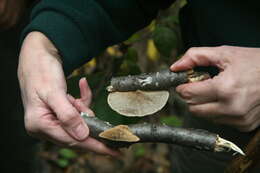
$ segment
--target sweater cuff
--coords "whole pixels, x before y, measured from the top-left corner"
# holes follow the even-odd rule
[[[62,59],[64,72],[66,76],[70,74],[73,70],[82,65],[87,61],[87,57],[83,57],[88,54],[87,47],[87,43],[83,36],[81,32],[71,20],[65,16],[58,13],[54,11],[46,11],[42,12],[33,18],[32,22],[26,27],[23,33],[23,40],[27,34],[34,31],[38,31],[44,34],[55,46],[60,54]],[[53,22],[49,22],[50,19]]]

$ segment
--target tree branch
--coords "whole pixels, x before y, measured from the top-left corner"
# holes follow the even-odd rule
[[[243,151],[231,142],[224,139],[218,136],[217,134],[211,133],[205,130],[196,129],[192,129],[178,128],[168,126],[161,124],[151,124],[147,123],[128,125],[120,125],[115,127],[107,122],[101,120],[96,117],[90,117],[85,113],[81,114],[84,119],[90,130],[90,136],[102,142],[108,146],[113,148],[117,148],[128,147],[133,144],[138,143],[153,142],[158,143],[162,143],[175,144],[202,150],[210,151],[215,152],[221,152],[228,151],[232,150],[239,153],[243,155]]]
[[[175,73],[167,69],[168,70],[164,70],[157,72],[153,73],[136,75],[130,76],[115,77],[111,79],[110,87],[109,85],[106,89],[110,92],[121,91],[119,92],[130,91],[134,91],[139,90],[150,91],[167,90],[172,87],[175,87],[179,85],[184,83],[197,81],[202,80],[209,78],[209,74],[205,72],[196,72],[192,70],[188,71],[180,72]]]

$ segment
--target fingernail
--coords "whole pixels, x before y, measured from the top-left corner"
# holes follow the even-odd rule
[[[83,77],[79,80],[84,81],[86,80],[86,77]]]
[[[87,126],[83,123],[78,124],[76,127],[73,128],[73,132],[76,137],[80,140],[84,140],[86,137],[87,139],[87,137],[89,133]]]

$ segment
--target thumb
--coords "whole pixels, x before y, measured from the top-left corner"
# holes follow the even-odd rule
[[[219,56],[217,56],[219,53],[219,48],[217,47],[197,47],[195,48],[191,48],[184,54],[182,58],[175,62],[170,68],[173,71],[182,71],[191,69],[197,66],[218,66],[219,58]]]
[[[56,113],[57,117],[60,122],[60,124],[66,132],[70,134],[71,136],[77,140],[83,140],[87,138],[89,134],[89,130],[86,124],[78,112],[70,102],[67,97],[66,93],[62,93],[58,92],[60,93],[53,94],[49,97],[48,98],[48,103],[51,109]]]

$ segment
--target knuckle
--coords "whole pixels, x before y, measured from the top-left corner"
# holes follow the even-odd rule
[[[76,115],[76,114],[72,112],[70,113],[64,114],[64,115],[59,117],[59,119],[63,126],[67,127],[69,126],[73,126],[73,125],[78,123],[80,120],[81,122],[80,117],[81,116]]]
[[[253,124],[252,120],[248,117],[246,116],[242,116],[240,120],[241,120],[241,123],[245,126],[249,126]]]
[[[189,106],[188,108],[189,112],[190,112],[194,115],[200,117],[200,116],[205,114],[205,112],[203,111],[204,110],[195,106]]]
[[[187,99],[191,99],[193,94],[191,90],[187,88],[183,89],[180,91],[180,95],[184,98]]]
[[[242,118],[240,120],[240,124],[239,122],[236,126],[239,131],[244,132],[249,132],[255,130],[257,128],[258,124],[252,121],[247,118],[248,119]]]
[[[47,103],[51,103],[55,100],[56,100],[57,91],[53,88],[48,87],[47,86],[44,90],[43,98],[45,99]]]
[[[27,133],[31,136],[36,136],[39,132],[40,128],[39,130],[39,126],[32,121],[27,119],[26,121],[25,119],[25,128]]]
[[[222,45],[217,47],[223,50],[223,49],[226,50],[224,49],[229,49],[231,46],[226,45]]]
[[[186,56],[193,57],[194,53],[196,49],[195,47],[191,47],[193,48],[189,48],[186,53]]]
[[[228,80],[224,83],[220,87],[221,92],[219,92],[223,94],[223,96],[228,97],[234,97],[232,96],[236,95],[237,92],[236,87],[237,89],[236,84],[236,83],[233,79],[229,79],[231,80]]]
[[[247,117],[246,118],[247,112],[247,111],[246,107],[242,106],[241,106],[240,102],[233,102],[235,103],[231,104],[230,109],[230,114],[237,116],[239,116],[239,117],[244,119],[248,121],[249,121]]]
[[[233,110],[232,108],[230,112],[234,115],[241,117],[244,117],[246,113],[247,112],[243,109],[239,108],[233,108]]]
[[[232,80],[228,80],[225,84],[224,82],[223,85],[219,86],[218,91],[217,91],[220,98],[225,100],[227,101],[231,101],[235,100],[236,97],[240,95],[241,90],[238,87],[236,82]]]

